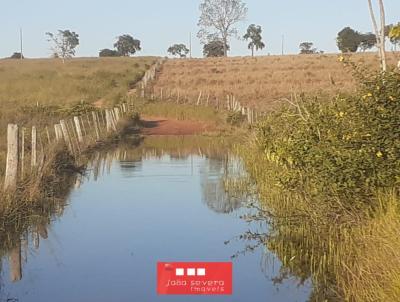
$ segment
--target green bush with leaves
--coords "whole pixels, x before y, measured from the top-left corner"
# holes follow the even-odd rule
[[[268,159],[281,167],[278,177],[279,183],[286,189],[305,191],[309,194],[319,196],[323,195],[329,199],[335,200],[339,197],[347,202],[348,206],[357,206],[372,199],[364,197],[371,197],[378,188],[392,187],[400,184],[400,74],[396,70],[383,73],[371,73],[361,69],[349,62],[344,62],[354,67],[355,74],[360,80],[360,90],[355,96],[340,96],[328,101],[303,97],[293,101],[279,111],[269,115],[258,126],[257,136],[258,142]]]

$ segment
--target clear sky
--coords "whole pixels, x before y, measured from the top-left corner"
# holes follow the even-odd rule
[[[0,35],[1,39],[0,50],[0,57],[6,57],[19,50],[19,28],[23,27],[24,37],[24,56],[29,57],[46,57],[50,55],[49,45],[45,37],[45,32],[54,32],[60,29],[70,29],[80,34],[80,45],[77,51],[77,56],[97,56],[100,49],[111,48],[118,35],[127,33],[142,41],[143,50],[139,55],[167,55],[166,50],[171,44],[178,43],[188,44],[190,31],[193,37],[193,56],[202,56],[202,48],[196,36],[198,29],[197,25],[200,0],[69,0],[64,1],[44,0],[3,0],[0,9]],[[372,28],[366,0],[245,0],[249,10],[247,20],[238,25],[241,36],[250,23],[262,25],[264,40],[267,46],[260,54],[279,54],[281,50],[281,36],[285,35],[285,53],[297,53],[299,44],[304,41],[312,41],[318,49],[328,52],[337,52],[335,40],[337,32],[346,26],[362,31],[371,31]],[[387,15],[387,24],[400,22],[400,0],[385,0]],[[245,41],[232,40],[230,55],[249,55]]]

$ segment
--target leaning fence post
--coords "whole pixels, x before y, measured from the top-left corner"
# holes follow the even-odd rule
[[[96,113],[93,111],[92,110],[92,115],[94,127],[95,128],[96,138],[98,142],[100,139],[98,126],[96,121],[97,119]]]
[[[55,124],[54,126],[55,130],[56,140],[57,142],[61,140],[63,135],[62,132],[61,125],[59,124]]]
[[[49,146],[51,144],[51,140],[49,130],[47,126],[45,128],[48,141]]]
[[[80,116],[79,119],[82,126],[83,133],[84,137],[87,136],[87,132],[89,131],[86,130],[86,126],[85,125],[83,116]]]
[[[110,132],[112,129],[112,125],[111,118],[109,110],[107,110],[105,111],[106,117],[106,128],[107,132]]]
[[[74,148],[75,152],[80,153],[80,148],[78,139],[76,134],[75,131],[74,123],[72,119],[66,121],[67,130],[69,126],[70,127],[70,131],[69,132],[72,145],[73,149]],[[76,142],[76,150],[74,147],[74,143]]]
[[[80,125],[79,118],[76,116],[73,117],[75,125],[78,138],[79,143],[83,143],[83,139],[82,132]]]
[[[4,190],[15,190],[17,185],[18,165],[18,125],[14,124],[8,124],[7,135],[7,149],[6,170],[4,188]]]
[[[90,116],[89,118],[89,113],[88,113],[85,115],[88,123],[88,127],[90,128],[91,127]]]
[[[37,131],[35,126],[32,127],[31,142],[32,140],[31,145],[31,169],[34,169],[37,165]]]
[[[114,110],[114,114],[116,122],[119,122],[120,119],[119,108],[115,107]]]
[[[202,93],[202,91],[200,91],[197,101],[197,104],[195,105],[199,106],[201,101]]]
[[[118,130],[116,128],[117,121],[114,113],[114,110],[111,109],[110,111],[109,109],[111,119],[111,123],[114,131]]]
[[[64,138],[65,141],[71,153],[72,152],[73,154],[73,150],[70,138],[66,124],[64,120],[61,120],[60,123],[61,128]]]

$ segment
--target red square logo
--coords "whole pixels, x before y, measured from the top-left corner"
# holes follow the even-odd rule
[[[157,293],[160,295],[232,295],[232,262],[157,262]]]

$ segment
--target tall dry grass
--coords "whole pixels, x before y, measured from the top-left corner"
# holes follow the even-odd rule
[[[272,165],[254,143],[239,149],[251,178],[255,182],[262,211],[261,216],[266,215],[265,219],[269,222],[268,234],[252,234],[251,238],[255,244],[264,245],[279,258],[282,263],[279,273],[273,280],[278,283],[287,278],[293,277],[301,284],[308,280],[312,281],[313,289],[308,301],[335,301],[395,302],[400,300],[400,265],[398,232],[400,225],[399,190],[377,190],[376,199],[380,206],[372,211],[366,210],[361,213],[353,213],[344,221],[338,222],[337,217],[321,214],[324,209],[324,200],[316,198],[311,199],[300,192],[282,189],[276,178],[276,166]],[[250,190],[245,188],[246,193]]]
[[[163,88],[164,97],[171,92],[175,96],[179,91],[180,96],[196,101],[201,90],[204,99],[209,95],[225,101],[227,94],[233,93],[243,105],[249,105],[264,110],[269,109],[276,104],[283,98],[288,98],[293,94],[301,94],[299,93],[334,95],[340,92],[353,92],[357,86],[351,74],[338,61],[338,55],[303,55],[252,57],[217,58],[199,59],[176,59],[165,62],[154,87],[157,96]],[[379,68],[379,62],[376,53],[365,53],[352,56],[355,62],[362,63],[373,68]],[[397,55],[389,53],[389,62],[395,65]]]
[[[156,58],[152,57],[140,57],[136,58],[80,58],[69,60],[64,64],[57,59],[0,60],[0,102],[2,109],[9,107],[34,105],[38,103],[44,105],[65,105],[81,101],[92,102],[102,99],[106,101],[112,101],[119,96],[124,96],[129,89],[134,88],[136,82],[140,80],[146,70],[155,62]]]

